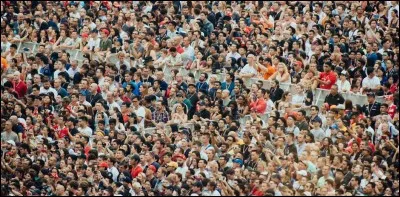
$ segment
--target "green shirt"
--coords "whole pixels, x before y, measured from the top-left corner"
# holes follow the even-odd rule
[[[110,39],[105,40],[103,39],[102,39],[100,41],[100,51],[107,51],[109,48],[111,51],[112,43]]]

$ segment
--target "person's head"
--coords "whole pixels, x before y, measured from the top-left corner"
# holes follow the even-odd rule
[[[324,72],[330,72],[332,68],[332,63],[330,62],[325,62],[323,66]]]
[[[373,93],[368,93],[367,95],[367,99],[368,103],[373,104],[375,101],[375,94]]]
[[[319,107],[315,105],[312,105],[310,109],[311,111],[311,115],[315,115],[319,113]]]
[[[330,92],[332,95],[336,95],[338,92],[338,85],[334,84],[333,84],[331,88]]]

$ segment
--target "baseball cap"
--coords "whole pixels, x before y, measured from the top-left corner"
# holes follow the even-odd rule
[[[101,31],[107,35],[109,35],[109,30],[105,29],[104,29]]]
[[[88,36],[88,34],[86,33],[82,33],[81,37],[87,38]]]
[[[320,122],[318,123],[322,124],[322,120],[318,118],[314,119],[310,122]]]
[[[132,179],[129,177],[124,177],[122,180],[122,182],[125,182],[132,183]]]
[[[339,129],[337,125],[335,124],[334,123],[331,127],[331,129],[339,130],[337,129]]]
[[[239,166],[243,166],[243,160],[239,158],[236,158],[232,160],[233,163],[237,163],[241,165]]]
[[[298,172],[296,173],[302,176],[307,176],[307,172],[305,170],[296,171]]]
[[[201,106],[204,106],[205,104],[205,102],[204,101],[200,101],[198,104]]]
[[[173,160],[175,160],[179,158],[184,159],[182,160],[186,160],[186,159],[185,155],[181,154],[175,154],[177,155],[173,156]]]
[[[79,94],[79,96],[83,95],[81,96],[87,96],[87,93],[85,91],[81,91]]]
[[[178,167],[178,163],[174,162],[173,163],[172,161],[167,164],[168,167],[172,167],[177,168]]]
[[[108,168],[108,163],[103,161],[104,162],[100,162],[99,165],[99,167],[103,167]]]
[[[148,168],[148,170],[151,170],[155,173],[157,170],[155,166],[154,165],[150,165]]]
[[[339,104],[337,107],[337,109],[344,110],[345,108],[346,107],[342,104]]]
[[[297,60],[296,65],[303,67],[303,65],[302,61],[298,61]]]
[[[340,74],[341,75],[347,76],[348,74],[346,70],[342,70]]]
[[[16,146],[16,144],[13,140],[10,140],[6,141],[6,142],[14,146]]]
[[[192,86],[196,87],[197,86],[193,83],[189,83],[188,85],[189,86],[187,87]]]

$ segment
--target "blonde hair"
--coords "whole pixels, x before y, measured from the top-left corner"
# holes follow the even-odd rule
[[[284,73],[288,73],[289,72],[287,67],[283,62],[279,62],[278,65],[278,73],[279,71],[279,66],[282,65],[284,69]]]

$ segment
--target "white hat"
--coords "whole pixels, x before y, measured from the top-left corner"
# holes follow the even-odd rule
[[[307,172],[305,170],[296,171],[298,172],[296,173],[302,176],[307,176]]]
[[[7,143],[12,144],[10,145],[16,146],[16,143],[12,140],[8,140]]]
[[[342,104],[338,104],[340,105],[337,105],[337,109],[339,109],[344,110],[345,108],[346,107]]]

